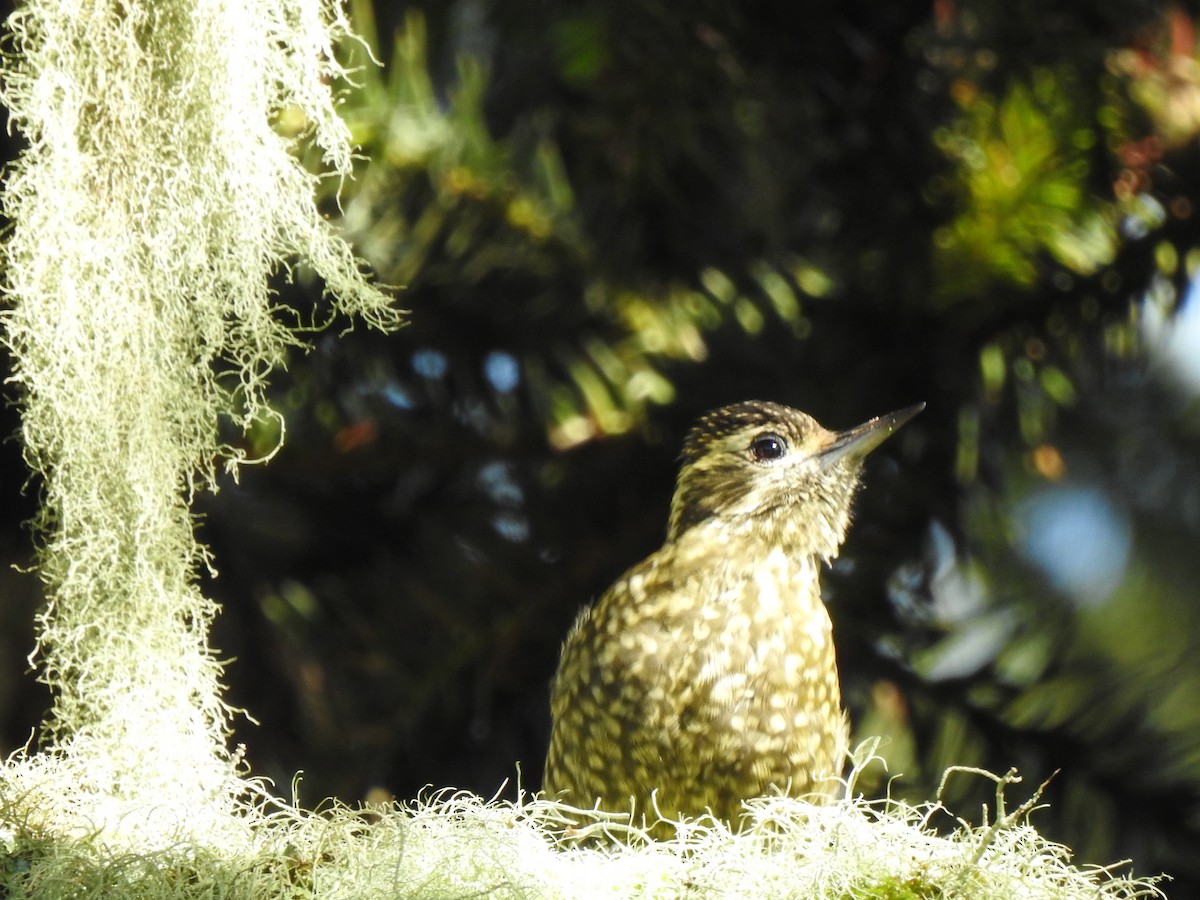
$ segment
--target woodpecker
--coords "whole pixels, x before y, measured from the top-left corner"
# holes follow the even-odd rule
[[[925,407],[923,403],[871,420],[845,432],[828,431],[803,412],[776,403],[753,401],[726,406],[704,415],[686,437],[664,545],[621,577],[578,618],[565,641],[551,693],[552,731],[543,781],[543,793],[581,807],[633,814],[650,823],[710,814],[737,827],[746,799],[774,792],[821,801],[836,793],[848,743],[848,724],[842,705],[830,618],[820,596],[820,571],[836,556],[847,529],[864,457]]]

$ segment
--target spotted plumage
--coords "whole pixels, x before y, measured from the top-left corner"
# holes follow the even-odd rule
[[[638,819],[693,817],[709,812],[736,825],[745,799],[777,790],[796,796],[823,797],[835,792],[848,741],[829,617],[819,595],[820,566],[835,556],[845,534],[863,457],[923,407],[912,407],[839,434],[826,430],[805,413],[774,403],[746,401],[704,415],[686,438],[664,546],[625,574],[590,608],[582,612],[567,638],[551,693],[552,731],[543,784],[544,792],[580,806],[634,813]]]

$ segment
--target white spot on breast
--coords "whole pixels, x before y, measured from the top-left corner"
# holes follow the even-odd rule
[[[710,694],[713,703],[724,706],[731,706],[741,697],[745,690],[746,678],[745,673],[731,673],[717,679],[713,684]]]
[[[796,682],[800,679],[804,666],[804,660],[798,653],[788,653],[784,656],[783,665],[784,676],[787,682],[792,683]]]

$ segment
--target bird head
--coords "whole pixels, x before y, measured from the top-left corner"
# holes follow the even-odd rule
[[[865,456],[925,407],[922,403],[873,419],[845,432],[828,431],[807,414],[777,403],[750,401],[723,407],[703,416],[684,440],[682,465],[672,503],[668,539],[672,542],[697,525],[716,522],[732,535],[755,536],[790,553],[812,555],[828,560],[836,555],[849,523],[851,503]]]

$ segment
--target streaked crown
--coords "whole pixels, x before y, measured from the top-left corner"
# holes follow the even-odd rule
[[[717,409],[701,417],[684,441],[681,467],[672,506],[667,540],[678,540],[686,531],[716,518],[735,535],[751,529],[790,552],[833,558],[848,526],[851,503],[864,457],[924,407],[924,403],[870,421],[843,433],[829,431],[804,412],[780,404],[761,401],[746,401]]]

